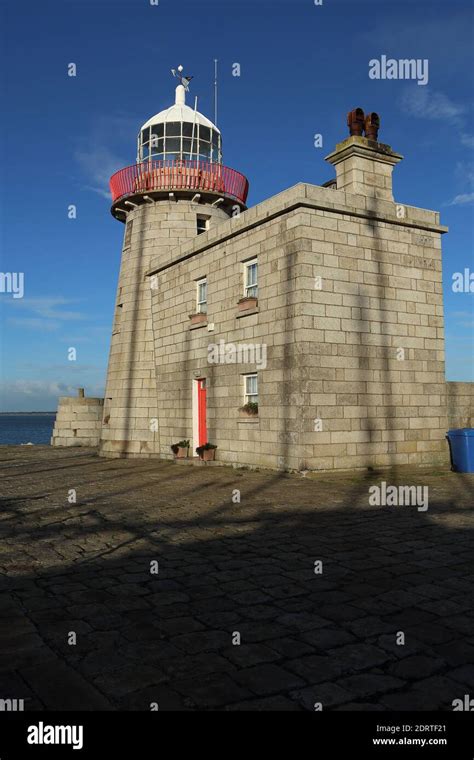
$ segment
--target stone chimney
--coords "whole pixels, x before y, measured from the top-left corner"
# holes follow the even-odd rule
[[[348,123],[350,135],[347,139],[336,145],[336,149],[324,159],[336,167],[336,177],[337,189],[382,200],[393,201],[392,182],[392,171],[394,166],[402,160],[403,156],[394,152],[390,146],[377,141],[380,120],[376,112],[364,117],[362,109],[358,108],[348,114]],[[365,130],[365,137],[360,133]]]

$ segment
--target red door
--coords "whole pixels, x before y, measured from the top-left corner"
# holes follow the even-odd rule
[[[199,447],[207,442],[206,406],[206,379],[199,379],[198,382],[198,443]]]

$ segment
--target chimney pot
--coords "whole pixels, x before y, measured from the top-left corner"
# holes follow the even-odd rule
[[[367,139],[377,141],[378,139],[378,133],[380,126],[380,118],[378,114],[373,112],[366,116],[365,121],[365,135]]]
[[[361,136],[363,132],[365,119],[364,112],[361,108],[356,108],[349,112],[347,118],[347,123],[349,130],[351,136],[358,135],[356,136]]]

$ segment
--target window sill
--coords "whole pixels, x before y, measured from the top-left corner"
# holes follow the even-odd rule
[[[250,414],[247,412],[243,412],[240,408],[239,411],[239,422],[250,423],[254,422],[254,423],[259,421],[258,412],[256,413],[258,414]]]
[[[239,318],[255,314],[258,314],[260,310],[259,307],[255,307],[247,310],[242,310],[237,312],[236,314],[236,318],[239,319]]]
[[[193,324],[192,323],[189,325],[189,329],[191,330],[195,330],[201,328],[207,327],[208,325],[207,319],[206,321],[201,322]]]

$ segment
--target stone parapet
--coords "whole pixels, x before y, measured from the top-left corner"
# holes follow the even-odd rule
[[[99,445],[102,422],[104,399],[96,397],[85,397],[80,395],[76,397],[60,397],[51,442],[51,446],[80,446],[95,447]]]
[[[474,428],[474,382],[448,382],[446,383],[447,391],[447,408],[448,424],[450,429],[463,428]]]

